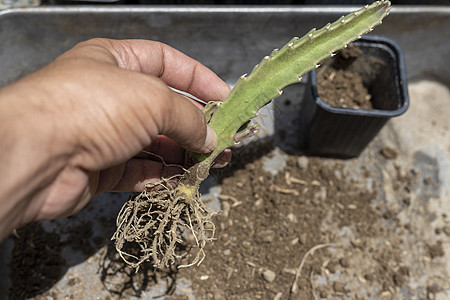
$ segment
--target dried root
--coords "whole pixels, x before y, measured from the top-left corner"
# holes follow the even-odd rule
[[[215,227],[211,219],[212,214],[203,203],[200,198],[200,194],[196,192],[195,197],[189,199],[167,183],[169,179],[165,179],[151,187],[146,191],[131,196],[124,205],[119,213],[116,221],[117,229],[112,238],[115,242],[116,249],[124,261],[130,266],[137,269],[144,262],[151,261],[155,268],[167,267],[184,258],[188,259],[189,263],[178,267],[186,267],[201,263],[205,256],[204,251],[205,243],[214,239]],[[188,234],[193,234],[195,245],[188,246],[184,241]]]

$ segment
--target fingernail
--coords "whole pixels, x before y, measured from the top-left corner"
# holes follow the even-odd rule
[[[217,136],[213,129],[211,127],[207,126],[207,133],[205,141],[205,148],[207,151],[205,152],[210,152],[214,150],[217,145]]]

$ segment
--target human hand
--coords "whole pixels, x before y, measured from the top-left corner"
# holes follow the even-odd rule
[[[178,169],[174,167],[162,168],[162,162],[143,158],[141,149],[160,155],[168,163],[183,163],[185,149],[197,152],[209,152],[215,147],[217,140],[215,133],[207,127],[203,114],[199,108],[185,97],[170,90],[168,86],[187,92],[205,101],[226,99],[230,88],[211,71],[196,61],[162,43],[140,40],[116,40],[96,39],[81,43],[55,60],[52,64],[0,90],[0,134],[3,138],[3,143],[0,147],[1,181],[0,239],[14,228],[27,222],[70,215],[80,210],[93,196],[106,191],[142,191],[147,183],[158,180],[163,170],[165,176],[177,173]]]

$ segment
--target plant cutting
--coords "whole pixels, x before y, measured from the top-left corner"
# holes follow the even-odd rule
[[[260,64],[254,67],[250,75],[242,75],[224,102],[209,102],[204,111],[208,124],[218,135],[218,143],[216,149],[207,154],[188,153],[188,167],[180,177],[178,185],[174,187],[167,182],[172,178],[162,180],[158,183],[148,186],[148,190],[131,196],[123,206],[117,217],[117,229],[113,237],[117,250],[122,258],[132,267],[137,268],[144,262],[149,261],[157,268],[166,267],[185,257],[189,259],[187,264],[181,266],[190,266],[201,263],[205,255],[204,248],[207,242],[213,240],[215,229],[212,219],[213,214],[202,201],[198,190],[200,185],[207,177],[215,158],[226,149],[235,145],[254,134],[259,126],[250,121],[257,115],[259,109],[275,98],[281,95],[282,89],[289,85],[300,81],[303,74],[317,67],[322,60],[333,55],[349,43],[370,31],[389,13],[390,1],[377,1],[372,4],[341,18],[319,30],[313,29],[301,38],[294,38],[281,49],[276,49],[268,56],[264,57]],[[183,237],[187,234],[191,234],[195,242],[193,247],[180,250],[177,246],[183,245]]]

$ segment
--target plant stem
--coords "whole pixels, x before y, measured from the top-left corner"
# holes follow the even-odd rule
[[[210,166],[218,155],[224,150],[231,147],[241,140],[251,135],[256,131],[256,127],[252,124],[244,126],[248,121],[257,116],[258,110],[273,99],[281,95],[283,88],[289,85],[300,81],[303,74],[317,67],[322,60],[333,55],[337,51],[347,46],[350,42],[359,38],[364,34],[372,30],[374,26],[381,24],[381,20],[388,14],[390,7],[390,1],[377,1],[372,4],[341,18],[332,24],[328,24],[320,30],[313,29],[301,39],[295,37],[280,50],[275,49],[270,56],[266,56],[253,70],[249,76],[242,75],[226,100],[222,103],[218,104],[209,122],[209,126],[218,134],[218,144],[215,150],[208,154],[198,154],[192,153],[191,157],[203,166]],[[244,129],[238,132],[243,125]]]

